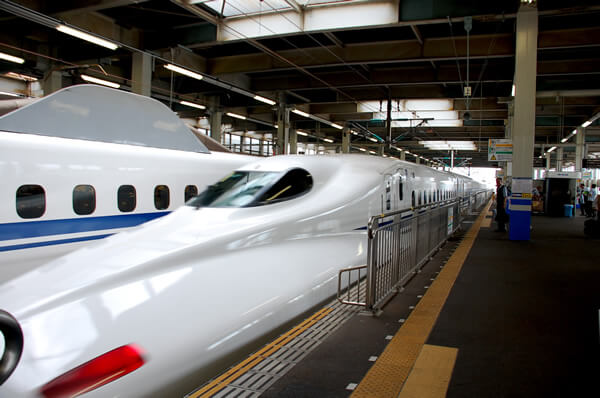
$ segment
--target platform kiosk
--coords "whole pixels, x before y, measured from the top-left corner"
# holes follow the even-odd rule
[[[545,214],[549,216],[559,216],[561,217],[565,215],[565,205],[574,205],[575,203],[577,188],[577,182],[581,177],[581,172],[561,172],[551,171],[547,173],[545,181],[544,200],[545,203],[544,208]]]

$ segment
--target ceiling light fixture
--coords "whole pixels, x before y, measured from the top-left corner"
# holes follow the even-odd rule
[[[84,40],[104,47],[112,50],[116,50],[119,46],[119,45],[109,41],[79,30],[67,26],[61,25],[57,25],[56,29],[61,32]]]
[[[292,112],[298,115],[305,117],[310,117],[310,114],[307,113],[297,109],[292,109]]]
[[[194,103],[187,101],[182,100],[181,102],[180,100],[180,104],[196,108],[201,109],[206,109],[206,106],[199,104]]]
[[[108,81],[90,76],[82,74],[80,77],[85,81],[97,84],[106,86],[117,89],[120,88],[120,84]]]
[[[295,132],[299,135],[304,136],[308,136],[309,134],[305,132],[298,130]]]
[[[330,143],[333,143],[334,141],[334,140],[326,138],[323,138],[323,141]]]
[[[231,117],[243,120],[245,120],[248,118],[245,116],[229,112],[228,112],[225,114]]]
[[[24,81],[31,82],[38,81],[38,79],[34,77],[18,73],[12,72],[8,72],[1,75],[8,78],[10,78]]]
[[[202,80],[204,78],[202,75],[184,68],[171,64],[168,64],[164,65],[165,68],[170,70],[198,80]]]
[[[584,122],[581,126],[585,128],[592,124],[592,122],[588,120],[589,121]]]
[[[554,146],[550,148],[547,152],[547,153],[551,153],[553,151],[558,147]]]
[[[276,103],[277,102],[270,99],[257,95],[255,95],[254,98],[256,100],[266,103],[270,105],[275,105]]]
[[[22,64],[26,61],[22,58],[14,56],[1,52],[0,53],[0,59],[1,59],[15,63]]]
[[[343,126],[333,123],[330,124],[330,125],[335,128],[339,129],[343,129]]]

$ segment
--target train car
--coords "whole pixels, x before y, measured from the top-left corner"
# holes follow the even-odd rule
[[[415,164],[378,157],[361,155],[291,156],[269,157],[237,169],[170,214],[62,257],[0,286],[0,324],[6,340],[5,355],[13,359],[0,372],[0,396],[21,397],[55,397],[84,395],[88,397],[124,396],[128,397],[181,396],[219,373],[240,355],[254,349],[257,341],[336,294],[338,269],[365,264],[367,248],[366,224],[370,216],[425,203],[433,204],[457,196],[459,183],[468,179]]]
[[[150,98],[99,86],[82,85],[66,88],[0,118],[0,172],[3,188],[0,193],[0,281],[9,279],[49,260],[97,240],[169,213],[203,190],[208,184],[230,171],[257,158],[229,153],[211,152],[173,112],[160,102]]]

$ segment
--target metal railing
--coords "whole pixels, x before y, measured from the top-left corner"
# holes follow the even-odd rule
[[[467,198],[449,200],[371,217],[368,224],[368,256],[366,265],[339,270],[338,279],[338,300],[345,304],[363,306],[374,312],[379,311],[392,296],[407,282],[417,269],[429,260],[435,251],[458,229],[463,218],[470,212],[477,211],[489,198],[492,191],[480,191]],[[362,285],[366,285],[366,291],[361,291]]]

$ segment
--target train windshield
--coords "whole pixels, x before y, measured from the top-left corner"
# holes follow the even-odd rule
[[[283,172],[236,171],[217,183],[208,187],[205,191],[188,201],[186,205],[197,207],[245,207],[260,206],[279,202],[295,198],[306,193],[311,189],[313,184],[312,177],[306,170],[296,168]]]

